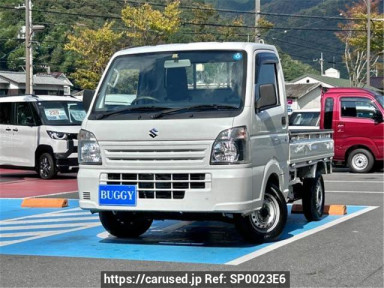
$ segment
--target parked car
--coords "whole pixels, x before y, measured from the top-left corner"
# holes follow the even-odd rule
[[[333,154],[332,130],[301,131],[288,133],[287,102],[284,87],[284,79],[277,49],[272,46],[259,43],[205,43],[173,44],[132,48],[118,52],[111,58],[96,93],[84,93],[84,106],[89,111],[79,134],[79,157],[80,167],[78,175],[79,206],[94,213],[98,212],[102,225],[111,235],[124,238],[135,238],[146,232],[153,220],[175,219],[184,220],[221,220],[233,222],[246,240],[255,243],[276,239],[283,231],[287,218],[286,199],[291,202],[302,199],[304,215],[310,221],[320,220],[323,214],[325,191],[322,175],[331,172],[330,168]],[[111,94],[136,95],[129,105],[107,102]],[[206,71],[209,78],[196,77],[198,71]]]
[[[353,172],[358,172],[363,173],[371,171],[375,162],[384,160],[384,124],[383,120],[384,110],[384,96],[374,92],[365,89],[355,88],[331,88],[324,93],[322,97],[321,121],[320,127],[326,129],[333,129],[334,133],[335,149],[334,161],[339,162],[346,163]]]
[[[296,110],[292,112],[289,116],[289,129],[291,130],[314,129],[319,129],[320,119],[320,109],[304,109],[300,110]]]
[[[77,151],[77,135],[80,129],[80,125],[86,114],[81,101],[73,97],[67,96],[44,96],[27,95],[23,96],[4,97],[0,98],[0,165],[4,167],[15,168],[30,168],[35,169],[41,178],[46,179],[52,178],[59,172],[64,172],[73,171],[78,168]]]

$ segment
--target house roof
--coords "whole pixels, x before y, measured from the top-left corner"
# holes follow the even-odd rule
[[[313,79],[318,82],[326,84],[332,87],[351,87],[351,85],[350,80],[346,79],[323,76],[312,74],[307,74],[293,80],[291,83],[295,83],[299,81],[308,77]],[[370,86],[364,86],[363,88],[369,89],[372,90],[377,91],[378,89],[372,85]]]
[[[290,82],[294,83],[297,82],[307,77],[313,78],[315,80],[319,82],[322,82],[331,86],[336,87],[350,87],[350,82],[348,79],[336,78],[331,77],[323,76],[312,74],[308,74],[300,77]]]
[[[33,76],[33,80],[35,85],[53,85],[62,86],[73,85],[67,83],[63,80],[61,79],[57,79],[50,75],[43,75],[37,74]],[[0,78],[8,82],[6,83],[13,82],[19,84],[25,84],[26,82],[26,76],[25,72],[2,71],[1,71],[0,72]]]
[[[0,77],[0,84],[9,84],[9,81],[7,81],[3,79]]]
[[[320,83],[302,84],[300,84],[286,83],[285,87],[286,93],[287,98],[297,98],[299,99],[318,87],[322,87]]]

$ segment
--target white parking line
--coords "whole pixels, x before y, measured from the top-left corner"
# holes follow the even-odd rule
[[[70,209],[26,216],[4,220],[0,221],[0,247],[23,242],[60,234],[86,229],[98,226],[102,225],[101,224],[97,215],[93,216],[86,212],[85,212],[78,208]],[[60,222],[69,222],[67,223],[58,223]]]
[[[380,192],[381,191],[330,191],[326,190],[325,193],[343,193],[360,194],[384,194],[384,191]]]
[[[384,180],[382,181],[371,180],[367,181],[365,180],[357,181],[353,180],[353,181],[335,180],[325,180],[325,183],[360,183],[364,184],[369,183],[380,183],[384,184]]]
[[[75,221],[80,220],[78,221],[95,220],[99,220],[99,217],[97,216],[85,216],[81,217],[69,217],[55,218],[49,219],[45,218],[29,220],[21,220],[15,221],[9,222],[11,221],[4,222],[0,221],[0,225],[16,225],[14,224],[21,225],[26,224],[41,223],[45,223],[48,221],[51,223],[56,222],[60,222]]]
[[[361,210],[328,223],[321,226],[299,234],[292,237],[288,239],[279,241],[264,248],[238,258],[228,262],[224,264],[228,265],[238,265],[248,261],[265,254],[293,242],[321,231],[336,225],[363,214],[373,210],[379,208],[379,206],[372,206]]]

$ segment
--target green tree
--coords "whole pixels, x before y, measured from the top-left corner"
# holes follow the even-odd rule
[[[339,27],[346,31],[335,34],[341,41],[345,43],[344,59],[349,76],[351,86],[363,86],[367,73],[366,65],[367,61],[367,5],[366,0],[363,0],[351,6],[348,6],[346,11],[342,12],[345,17],[354,20],[349,20],[347,23],[339,24]],[[373,19],[371,27],[371,56],[370,63],[372,68],[381,56],[382,56],[384,52],[383,37],[384,39],[384,18],[383,14],[379,12],[379,8],[381,1],[377,0],[373,0],[371,6],[371,19]]]
[[[122,18],[128,29],[127,36],[131,38],[133,45],[153,45],[167,42],[170,36],[178,30],[180,26],[180,18],[179,1],[175,1],[166,5],[163,11],[153,9],[150,4],[146,3],[138,7],[135,7],[127,5],[121,12]]]
[[[77,69],[71,75],[78,85],[86,89],[95,89],[98,82],[109,60],[113,53],[122,48],[122,41],[120,41],[124,33],[116,33],[111,29],[114,23],[115,22],[106,22],[102,28],[96,30],[88,29],[74,28],[78,35],[68,35],[69,42],[65,46],[65,50],[73,52],[79,56],[76,62]]]

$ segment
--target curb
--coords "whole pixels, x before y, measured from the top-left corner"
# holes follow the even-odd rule
[[[346,215],[347,213],[347,209],[346,205],[325,205],[324,208],[324,213],[322,214],[333,215]],[[298,204],[294,204],[292,207],[291,213],[296,214],[294,213],[298,214],[303,213],[303,209],[302,205]]]
[[[59,208],[68,207],[68,200],[63,198],[26,198],[28,199],[24,199],[20,207],[39,208]]]

